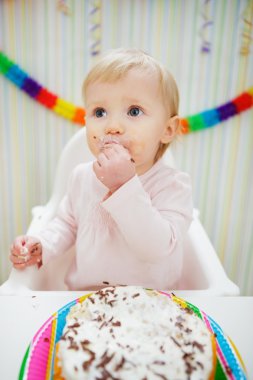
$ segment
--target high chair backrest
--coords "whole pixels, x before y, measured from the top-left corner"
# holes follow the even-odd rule
[[[52,193],[51,197],[49,201],[50,206],[55,209],[63,197],[65,193],[67,186],[68,179],[71,172],[75,166],[82,162],[87,162],[93,160],[94,158],[88,147],[86,140],[86,130],[84,127],[75,133],[65,146],[60,156],[56,170],[56,175],[55,179]]]

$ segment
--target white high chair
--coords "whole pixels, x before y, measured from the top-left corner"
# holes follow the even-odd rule
[[[215,295],[239,295],[239,289],[227,276],[209,239],[198,217],[198,211],[194,209],[193,221],[190,227],[184,246],[185,246],[182,281],[178,289],[169,289],[172,290],[180,290]],[[58,164],[54,186],[52,195],[48,203],[44,206],[37,206],[32,209],[33,218],[26,235],[35,233],[44,227],[52,218],[55,214],[57,207],[65,192],[67,184],[68,176],[74,167],[81,162],[89,161],[93,158],[87,146],[84,127],[72,137],[63,150]],[[64,284],[64,274],[75,251],[72,249],[64,255],[45,265],[39,271],[36,266],[20,271],[13,268],[8,280],[0,287],[0,294],[12,294],[30,292],[34,290],[67,290]],[[175,167],[173,158],[169,148],[164,157],[165,162],[171,167]],[[61,273],[61,277],[56,275]]]

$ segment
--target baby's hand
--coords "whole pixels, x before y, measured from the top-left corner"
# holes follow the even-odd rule
[[[41,244],[39,240],[33,237],[25,236],[18,236],[14,241],[11,247],[11,252],[10,259],[16,269],[23,269],[28,266],[36,265],[41,266],[42,262],[42,248]]]
[[[112,193],[133,177],[136,173],[135,164],[130,155],[127,149],[120,144],[116,143],[105,144],[102,150],[93,166],[95,173],[97,177],[110,191]]]

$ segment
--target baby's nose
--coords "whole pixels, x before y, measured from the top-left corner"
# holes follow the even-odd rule
[[[121,134],[123,134],[124,130],[123,127],[119,126],[115,127],[116,126],[112,127],[108,127],[105,129],[105,133],[108,134],[116,135]]]

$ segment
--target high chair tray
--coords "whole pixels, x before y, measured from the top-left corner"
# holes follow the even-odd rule
[[[24,356],[19,375],[19,380],[47,380],[52,379],[53,373],[55,349],[56,344],[60,338],[66,322],[66,317],[72,307],[77,303],[81,303],[93,293],[90,293],[80,297],[68,303],[52,315],[41,327],[34,336]],[[159,292],[165,294],[175,302],[186,308],[191,309],[197,316],[203,320],[209,330],[214,333],[216,346],[217,364],[214,380],[232,379],[241,380],[246,379],[245,367],[238,351],[231,339],[226,335],[218,324],[208,315],[192,304],[178,297],[171,293]]]

